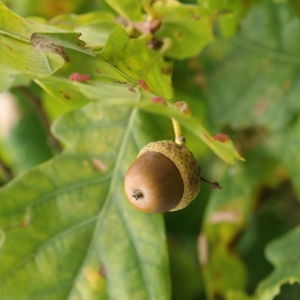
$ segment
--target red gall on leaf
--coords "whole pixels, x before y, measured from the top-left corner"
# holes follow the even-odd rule
[[[230,139],[228,135],[221,133],[219,133],[215,135],[214,138],[216,140],[223,143],[229,141]]]
[[[151,98],[151,102],[158,104],[163,104],[161,105],[167,106],[167,102],[166,101],[163,97],[159,96],[155,96]]]
[[[69,80],[73,81],[84,82],[88,81],[90,79],[90,75],[86,74],[83,74],[75,72],[73,73],[69,76]]]
[[[137,85],[141,88],[145,90],[150,90],[148,85],[147,85],[146,81],[142,80],[138,80],[137,83]]]

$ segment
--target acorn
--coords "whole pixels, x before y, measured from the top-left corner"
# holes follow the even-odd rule
[[[158,213],[169,211],[175,211],[186,207],[191,201],[195,199],[200,189],[200,168],[191,151],[183,145],[170,140],[164,140],[150,143],[141,149],[136,159],[129,168],[125,176],[124,187],[126,196],[131,204],[142,211]]]

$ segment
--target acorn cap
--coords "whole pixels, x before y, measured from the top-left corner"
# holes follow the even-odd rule
[[[178,144],[171,140],[164,140],[160,141],[152,142],[142,148],[137,156],[139,157],[148,152],[157,152],[162,154],[169,158],[176,166],[179,171],[184,184],[184,189],[182,197],[178,204],[172,209],[169,211],[174,211],[179,210],[187,206],[191,201],[195,199],[200,189],[200,173],[201,169],[197,161],[190,150],[184,146]]]

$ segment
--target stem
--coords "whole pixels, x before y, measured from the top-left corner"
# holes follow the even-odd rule
[[[212,182],[206,179],[201,176],[200,177],[201,181],[207,183],[214,189],[222,189],[222,188],[219,184],[218,182]]]
[[[171,118],[174,131],[175,137],[175,142],[180,145],[184,145],[185,143],[185,139],[182,133],[181,126],[179,122],[174,118]]]

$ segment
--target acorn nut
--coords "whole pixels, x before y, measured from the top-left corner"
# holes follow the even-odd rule
[[[124,184],[125,192],[128,199],[135,207],[143,211],[156,213],[170,211],[175,211],[186,207],[191,201],[195,199],[200,189],[200,168],[196,160],[190,150],[184,146],[169,140],[152,142],[145,146],[139,153],[135,162],[131,165],[126,174]]]

